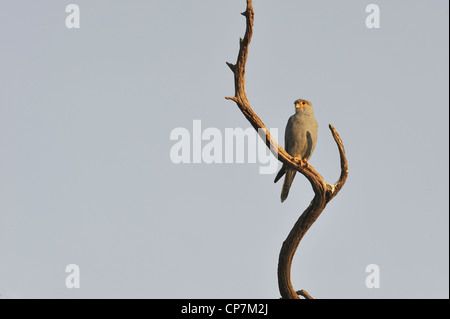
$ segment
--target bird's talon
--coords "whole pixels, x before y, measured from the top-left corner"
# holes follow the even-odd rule
[[[294,159],[293,157],[294,161],[299,163],[301,167],[305,166],[305,161],[300,157],[294,157]]]

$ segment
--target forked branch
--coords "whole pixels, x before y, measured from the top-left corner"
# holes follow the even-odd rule
[[[293,287],[290,278],[291,268],[293,257],[301,240],[307,231],[320,215],[330,200],[335,197],[345,183],[348,175],[348,166],[342,141],[339,135],[332,125],[328,125],[339,149],[341,165],[341,174],[339,180],[334,184],[327,184],[322,177],[313,167],[295,159],[284,150],[273,138],[263,122],[251,107],[245,89],[245,68],[248,56],[248,51],[253,33],[254,14],[252,0],[247,0],[247,6],[246,10],[243,14],[246,18],[246,31],[243,39],[240,39],[240,48],[236,64],[226,63],[234,74],[235,86],[235,96],[225,98],[235,102],[245,117],[256,130],[261,129],[265,132],[265,142],[267,146],[276,157],[283,163],[303,174],[310,182],[315,195],[309,206],[298,219],[282,246],[280,253],[278,267],[278,280],[280,293],[282,298],[299,299],[301,295],[306,299],[313,299],[306,291],[302,290],[296,292]]]

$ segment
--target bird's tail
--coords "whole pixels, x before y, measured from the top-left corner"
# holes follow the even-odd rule
[[[286,169],[286,173],[282,189],[281,198],[281,202],[284,202],[288,196],[290,188],[295,176],[296,172],[295,170],[290,169]]]

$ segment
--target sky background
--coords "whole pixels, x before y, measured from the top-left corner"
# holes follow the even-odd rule
[[[0,1],[0,298],[278,298],[277,267],[279,250],[290,229],[314,196],[307,179],[297,174],[286,203],[280,204],[281,183],[273,184],[274,175],[259,175],[260,164],[173,164],[170,158],[170,131],[181,126],[192,132],[193,120],[201,120],[202,128],[246,128],[250,126],[235,104],[223,98],[234,94],[233,76],[224,62],[236,62],[238,40],[245,32],[245,0],[139,1],[76,0],[81,10],[81,29],[66,29],[66,1]],[[279,140],[283,142],[285,124],[294,111],[293,101],[300,97],[312,101],[319,126],[318,142],[310,162],[330,184],[339,177],[339,155],[327,124],[333,124],[343,139],[349,164],[349,179],[337,197],[332,200],[300,244],[291,269],[294,289],[305,289],[315,298],[449,298],[449,83],[448,0],[359,1],[259,0],[254,2],[255,22],[246,75],[247,91],[252,107],[269,128],[279,128]],[[377,3],[381,10],[381,29],[368,29],[365,25],[367,4]],[[367,264],[380,266],[380,289],[368,289],[365,285]],[[80,266],[80,289],[68,289],[65,284],[67,264]]]

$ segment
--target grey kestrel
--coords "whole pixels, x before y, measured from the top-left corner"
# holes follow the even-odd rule
[[[308,100],[300,99],[294,102],[296,113],[289,118],[285,131],[285,149],[291,156],[300,158],[305,161],[308,161],[311,156],[316,144],[317,140],[318,125],[313,113],[313,109],[312,105]],[[288,195],[288,193],[297,171],[287,167],[283,164],[274,181],[275,183],[286,173],[282,189],[281,198],[281,202],[284,202]]]

